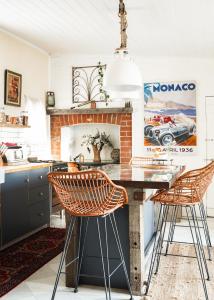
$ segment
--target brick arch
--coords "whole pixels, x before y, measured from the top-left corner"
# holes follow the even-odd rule
[[[70,114],[52,115],[50,116],[51,132],[51,150],[53,158],[59,160],[61,155],[60,151],[61,147],[61,128],[65,126],[69,126],[81,124],[86,123],[94,123],[111,124],[120,125],[120,163],[128,163],[132,156],[132,113],[101,113],[99,114]]]

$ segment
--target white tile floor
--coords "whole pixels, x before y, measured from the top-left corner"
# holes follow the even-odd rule
[[[6,295],[2,297],[2,300],[46,300],[51,299],[51,295],[59,262],[60,255],[56,257],[44,266],[11,291]],[[58,300],[104,300],[105,296],[103,288],[88,286],[81,286],[78,294],[74,294],[71,289],[65,288],[63,275],[62,274],[60,281],[55,299]],[[129,295],[124,291],[120,290],[113,290],[112,299],[118,300],[129,299]],[[176,237],[177,239],[184,238],[187,242],[189,239],[189,235],[183,232],[187,232],[189,230],[179,228]],[[208,221],[211,234],[211,238],[214,242],[214,219],[209,219]],[[57,217],[53,224],[56,224],[56,219],[59,225],[63,226],[63,222]],[[143,299],[144,298],[134,296],[134,299],[137,300]]]

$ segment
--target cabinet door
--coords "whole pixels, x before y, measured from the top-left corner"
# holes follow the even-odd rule
[[[43,226],[44,225],[49,224],[50,220],[50,210],[48,201],[41,201],[36,203],[35,202],[32,206],[31,204],[28,209],[29,209],[30,223],[30,229],[33,230]]]
[[[2,220],[2,244],[5,244],[15,239],[28,232],[29,226],[29,222],[27,205],[28,195],[28,172],[17,172],[15,173],[6,174],[5,179],[5,183],[1,185]]]
[[[48,182],[47,175],[49,171],[49,168],[38,168],[40,169],[31,170],[29,173],[29,186],[30,190],[32,188],[38,187],[42,185],[48,185]]]
[[[49,186],[47,185],[43,185],[45,186],[42,186],[35,188],[29,190],[29,195],[28,204],[31,205],[40,202],[49,202]]]
[[[49,186],[47,176],[49,169],[47,168],[39,168],[41,169],[31,170],[29,173],[29,190],[28,207],[28,211],[30,223],[30,229],[33,230],[50,223],[50,209],[49,190]]]

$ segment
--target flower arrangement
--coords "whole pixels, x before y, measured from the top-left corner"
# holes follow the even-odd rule
[[[91,134],[82,136],[83,140],[81,144],[81,146],[82,146],[86,145],[89,153],[91,152],[91,148],[92,148],[94,155],[94,162],[101,162],[101,159],[100,154],[104,146],[106,145],[112,148],[113,148],[112,142],[110,140],[110,135],[108,135],[104,132],[99,132],[98,128],[97,131],[95,135],[91,135]]]

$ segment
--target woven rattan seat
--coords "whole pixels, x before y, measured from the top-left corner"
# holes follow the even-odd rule
[[[128,198],[126,190],[123,187],[115,185],[104,172],[96,170],[89,170],[85,171],[72,173],[58,172],[49,173],[48,176],[49,181],[52,183],[57,195],[63,206],[71,215],[76,216],[99,216],[103,215],[108,214],[127,203],[128,203]]]
[[[212,162],[205,167],[200,169],[191,170],[185,173],[177,179],[171,188],[167,190],[161,190],[156,193],[151,199],[152,201],[157,202],[164,204],[185,205],[183,204],[189,205],[193,205],[197,204],[201,202],[206,191],[211,182],[214,172],[214,162]]]

